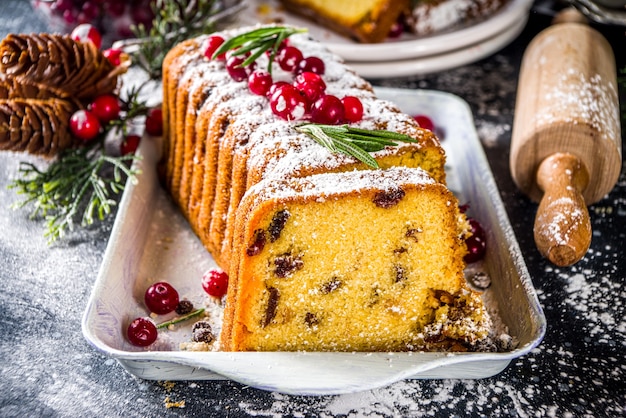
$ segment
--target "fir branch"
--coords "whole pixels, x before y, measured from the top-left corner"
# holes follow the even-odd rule
[[[352,127],[347,125],[328,125],[309,123],[298,125],[295,129],[299,132],[305,133],[321,145],[335,153],[342,153],[353,157],[373,168],[378,168],[378,163],[369,153],[379,151],[388,146],[397,146],[399,142],[407,142],[414,143],[418,141],[407,135],[385,130],[370,130]]]
[[[242,62],[241,66],[244,67],[249,65],[256,61],[264,52],[269,52],[269,61],[267,71],[271,73],[272,64],[283,41],[292,35],[298,33],[304,33],[308,29],[278,26],[264,27],[240,34],[225,41],[213,54],[212,59],[214,59],[220,55],[225,53],[231,51],[233,55],[245,55],[249,54],[246,59]]]
[[[129,166],[137,157],[133,155],[113,157],[105,154],[103,141],[96,141],[90,146],[66,150],[44,170],[40,170],[33,164],[22,162],[19,169],[21,177],[8,185],[9,189],[16,189],[16,193],[25,196],[23,200],[15,203],[13,207],[18,209],[32,204],[31,218],[41,216],[45,218],[47,230],[44,234],[50,244],[58,239],[63,238],[68,230],[73,230],[75,224],[79,223],[83,227],[93,224],[96,218],[102,220],[111,212],[116,203],[112,196],[124,190],[126,178],[134,178],[138,172]],[[112,170],[112,175],[106,175]]]
[[[210,18],[218,12],[218,2],[214,0],[158,0],[150,5],[155,17],[149,30],[142,24],[132,27],[133,34],[140,40],[137,50],[131,54],[135,63],[149,74],[151,79],[157,79],[161,78],[163,60],[171,48],[184,40],[205,33],[211,33],[214,29],[214,21]]]
[[[148,73],[151,79],[160,79],[162,72],[162,62],[168,52],[177,44],[185,40],[199,35],[213,32],[218,22],[226,19],[241,9],[242,5],[238,5],[226,10],[220,10],[220,1],[212,0],[158,0],[152,3],[152,8],[155,17],[149,30],[142,24],[132,27],[133,33],[138,39],[132,41],[118,43],[124,46],[137,45],[136,50],[130,53],[134,62]]]

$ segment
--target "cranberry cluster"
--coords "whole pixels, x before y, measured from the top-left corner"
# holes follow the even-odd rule
[[[149,287],[144,294],[144,301],[147,308],[152,312],[156,314],[167,314],[177,309],[179,305],[180,301],[178,292],[173,286],[166,282],[157,282]],[[127,338],[132,344],[143,347],[148,346],[155,342],[158,336],[158,332],[157,327],[151,319],[146,317],[140,317],[133,320],[127,328]]]
[[[226,70],[235,82],[247,81],[249,90],[253,93],[268,98],[273,113],[280,118],[291,121],[298,120],[306,120],[316,123],[335,125],[334,124],[359,122],[363,116],[363,106],[359,98],[352,96],[346,96],[342,98],[326,93],[326,85],[322,77],[325,72],[325,64],[321,58],[314,56],[305,57],[297,47],[290,45],[286,39],[276,51],[275,61],[282,70],[292,74],[294,78],[292,83],[284,81],[274,81],[272,75],[266,70],[257,68],[256,62],[244,67],[243,64],[247,57],[244,53],[240,55],[233,51],[218,55],[215,59],[224,61]],[[211,60],[215,53],[225,41],[220,35],[213,35],[206,40],[204,55]]]
[[[187,300],[181,300],[178,291],[169,283],[162,281],[153,284],[145,291],[144,298],[145,305],[150,312],[157,315],[164,315],[176,311],[177,314],[182,315],[192,312],[194,308],[192,303]],[[158,327],[150,317],[140,317],[133,320],[129,325],[127,329],[127,339],[134,345],[142,347],[148,346],[155,342],[158,336]],[[206,293],[213,297],[221,299],[227,293],[228,283],[228,275],[222,270],[218,268],[212,268],[203,274],[201,284]]]
[[[50,18],[51,22],[64,29],[80,24],[89,23],[95,26],[112,41],[134,36],[130,26],[142,24],[147,28],[151,27],[154,16],[151,5],[153,0],[60,0],[49,1],[39,0],[32,0],[33,7]]]
[[[122,104],[118,96],[114,94],[105,94],[97,97],[84,109],[76,111],[71,117],[69,123],[70,130],[75,137],[85,142],[90,142],[102,133],[104,126],[122,118]],[[97,48],[101,48],[101,34],[92,24],[80,24],[70,34],[71,38],[78,42],[92,42]],[[160,108],[152,108],[146,113],[145,129],[148,134],[159,137],[162,133],[162,112]],[[134,153],[139,145],[140,137],[132,134],[126,136],[119,147],[122,155]],[[109,48],[102,52],[114,66],[120,65],[122,51]]]

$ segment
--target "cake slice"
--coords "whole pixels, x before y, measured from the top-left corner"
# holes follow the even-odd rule
[[[465,221],[458,208],[458,202],[452,193],[423,170],[412,168],[392,168],[385,170],[372,170],[319,174],[297,179],[270,179],[262,181],[249,189],[239,207],[235,229],[229,288],[221,339],[221,349],[228,351],[356,351],[471,350],[489,334],[490,319],[478,295],[466,287],[463,271]]]
[[[336,0],[332,1],[316,0],[280,0],[286,9],[297,14],[302,15],[347,36],[364,43],[376,43],[384,41],[387,37],[392,27],[398,20],[402,12],[408,10],[410,1],[406,0]]]

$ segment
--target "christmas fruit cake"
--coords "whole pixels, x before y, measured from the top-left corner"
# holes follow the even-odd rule
[[[444,30],[460,24],[489,17],[510,0],[408,0],[394,1],[380,0],[368,1],[346,0],[280,0],[286,9],[293,13],[303,16],[319,24],[362,43],[377,43],[399,35],[403,30],[418,35],[427,35]]]
[[[377,43],[385,40],[403,12],[407,9],[408,1],[388,0],[374,0],[370,1],[354,0],[338,0],[330,2],[323,0],[282,0],[282,4],[290,11],[308,18],[360,42],[367,43]]]
[[[221,348],[228,351],[394,351],[443,349],[469,350],[489,334],[490,320],[478,295],[467,288],[463,274],[463,230],[456,198],[447,188],[420,169],[398,167],[385,170],[372,170],[312,175],[307,177],[281,180],[265,180],[250,188],[241,204],[236,227],[232,270],[221,338]]]
[[[392,103],[376,98],[371,85],[348,68],[338,57],[296,27],[272,25],[258,26],[229,30],[184,41],[169,52],[163,65],[163,104],[164,134],[159,173],[162,182],[199,238],[221,268],[230,275],[222,340],[226,350],[355,349],[467,349],[484,332],[484,311],[479,298],[463,286],[463,256],[467,250],[460,235],[469,228],[463,216],[459,215],[457,202],[445,186],[445,154],[436,136]],[[324,279],[330,296],[321,300],[352,301],[345,309],[355,308],[354,318],[386,309],[398,318],[379,345],[361,336],[334,346],[323,339],[296,344],[250,343],[241,337],[255,327],[269,329],[293,315],[313,327],[325,318],[323,310],[312,309],[316,296],[301,292],[299,297],[313,301],[287,312],[283,305],[300,289],[285,277],[283,284],[274,283],[277,269],[278,275],[303,274],[302,286],[314,286]],[[267,246],[254,257],[250,234],[262,228],[267,234]],[[250,272],[270,260],[278,266],[255,278]],[[443,319],[475,325],[476,332],[466,333]],[[366,276],[366,271],[395,276],[396,284]],[[326,234],[334,235],[338,245],[317,243]],[[358,307],[368,293],[373,310]],[[283,340],[297,326],[295,322],[283,329]],[[407,327],[420,328],[419,332],[409,336]],[[323,263],[340,257],[344,264]],[[401,299],[411,300],[417,306],[410,308]],[[341,270],[349,261],[353,270]],[[312,270],[320,280],[309,279]],[[401,331],[399,323],[409,321]],[[329,185],[340,185],[334,192]],[[368,245],[356,243],[367,239]]]

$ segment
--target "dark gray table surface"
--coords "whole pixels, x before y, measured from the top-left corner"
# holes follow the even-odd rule
[[[244,416],[277,417],[286,416],[357,417],[426,416],[613,417],[626,415],[625,351],[626,345],[626,258],[623,245],[626,238],[626,177],[624,170],[611,194],[589,208],[594,232],[591,247],[583,260],[572,267],[556,268],[537,253],[531,233],[536,206],[516,189],[509,173],[508,160],[517,78],[521,56],[530,39],[550,22],[542,2],[537,3],[526,29],[519,38],[492,56],[473,64],[427,76],[374,80],[373,84],[414,89],[425,88],[452,92],[470,103],[476,126],[547,319],[548,327],[544,341],[531,353],[513,361],[505,371],[491,378],[478,380],[451,380],[403,381],[384,388],[355,394],[317,397],[290,396],[258,390],[228,381],[194,382],[183,381],[172,383],[140,380],[130,375],[116,362],[89,345],[81,333],[81,318],[102,260],[113,223],[113,217],[89,229],[76,232],[69,239],[50,247],[45,244],[42,221],[29,220],[27,212],[8,209],[18,196],[6,187],[17,175],[18,163],[28,158],[19,154],[0,153],[0,417],[65,417]],[[6,0],[0,1],[0,33],[46,31],[46,25],[34,15],[28,1]],[[620,69],[626,66],[626,40],[624,27],[598,27],[613,44]],[[165,401],[185,401],[185,408],[166,408]]]

